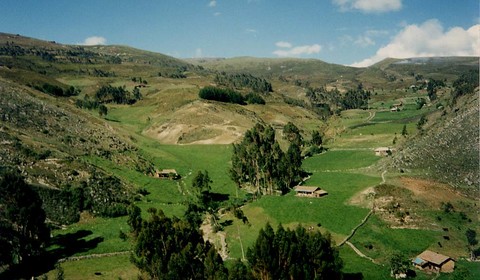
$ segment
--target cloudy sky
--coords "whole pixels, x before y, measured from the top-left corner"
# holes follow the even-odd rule
[[[162,53],[181,58],[196,57],[228,57],[245,56],[268,57],[296,57],[320,59],[328,62],[361,67],[370,65],[387,57],[446,56],[480,56],[480,25],[478,0],[290,0],[84,0],[80,1],[54,0],[0,0],[0,32],[13,33],[68,44],[120,44]]]

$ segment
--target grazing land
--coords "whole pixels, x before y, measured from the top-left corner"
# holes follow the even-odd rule
[[[46,250],[51,262],[31,273],[37,276],[45,275],[52,279],[62,268],[66,279],[137,279],[140,271],[129,259],[136,242],[126,215],[133,205],[140,207],[142,217],[146,219],[151,208],[161,209],[167,217],[183,218],[192,201],[198,200],[198,191],[194,186],[196,173],[207,171],[211,182],[209,191],[218,208],[201,216],[203,233],[215,246],[229,267],[238,259],[245,261],[247,252],[255,243],[260,231],[268,222],[275,230],[280,225],[293,230],[298,226],[330,236],[344,263],[343,273],[346,279],[385,279],[390,277],[390,258],[400,252],[408,261],[427,248],[456,259],[459,271],[467,271],[469,279],[478,278],[480,263],[470,261],[472,249],[465,235],[469,229],[480,233],[478,183],[478,120],[478,81],[473,91],[455,97],[457,81],[465,73],[478,68],[478,58],[439,58],[437,63],[411,64],[390,58],[368,68],[354,68],[330,64],[315,60],[241,58],[185,61],[159,54],[118,46],[88,47],[68,46],[0,33],[0,119],[0,141],[4,147],[0,153],[0,171],[15,169],[41,193],[52,235]],[[300,185],[319,187],[329,193],[319,198],[296,196],[293,189],[281,195],[256,195],[243,185],[240,189],[231,177],[233,143],[238,143],[257,122],[271,126],[282,150],[287,152],[290,142],[283,128],[291,123],[297,127],[303,140],[300,146],[304,176]],[[234,104],[202,99],[198,95],[200,89],[217,85],[216,77],[220,71],[270,83],[274,92],[258,93],[266,104]],[[366,108],[341,109],[341,101],[349,90],[358,89],[360,84],[370,93]],[[63,205],[73,190],[82,190],[85,201],[66,221],[53,214],[71,208],[74,202]],[[123,102],[107,102],[99,104],[98,89],[108,85],[126,94]],[[437,98],[429,98],[424,79],[415,79],[415,75],[446,82],[436,90]],[[177,180],[156,178],[156,171],[174,168],[180,176]],[[339,95],[320,102],[307,94],[315,89],[323,94]],[[246,84],[232,89],[244,97],[254,90]],[[392,153],[376,157],[374,149],[390,146]],[[415,269],[416,279],[430,279],[437,277]],[[311,144],[315,131],[323,138],[320,144]],[[232,210],[236,207],[244,213],[243,221]],[[451,279],[449,275],[442,274],[436,279]]]

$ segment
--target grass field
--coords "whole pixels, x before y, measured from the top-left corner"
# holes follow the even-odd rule
[[[75,280],[88,279],[137,279],[139,271],[137,269],[130,261],[130,256],[128,254],[116,256],[95,258],[61,263],[60,265],[64,272],[64,279],[71,279]],[[57,270],[52,270],[46,275],[50,279],[56,279]]]
[[[229,253],[229,259],[242,258],[248,249],[255,241],[259,231],[268,221],[275,229],[280,223],[289,228],[300,224],[330,235],[337,244],[357,226],[371,209],[351,204],[350,200],[364,190],[377,185],[381,182],[380,170],[373,168],[380,158],[374,155],[373,148],[380,146],[390,146],[395,135],[399,136],[405,123],[409,132],[415,132],[415,122],[423,110],[406,110],[398,113],[376,112],[374,117],[370,111],[355,110],[342,113],[341,124],[343,131],[329,146],[330,150],[322,154],[307,158],[302,167],[312,175],[304,184],[318,186],[327,191],[328,195],[319,199],[296,197],[293,192],[283,196],[265,196],[242,207],[249,221],[246,225],[229,213],[222,216],[222,220]],[[138,120],[152,113],[153,107],[144,110],[119,106],[111,110],[111,124],[127,131],[136,131],[131,136],[139,147],[142,154],[153,162],[158,169],[175,168],[183,178],[176,181],[155,179],[94,156],[85,157],[86,161],[112,173],[135,185],[143,187],[150,193],[136,204],[144,211],[150,207],[161,208],[168,215],[181,217],[185,209],[184,202],[190,199],[191,180],[197,171],[208,171],[212,181],[212,192],[228,195],[229,199],[245,196],[244,190],[239,190],[227,175],[232,150],[230,145],[163,145],[143,135],[142,131],[148,124],[146,119]],[[340,248],[340,254],[345,263],[346,278],[357,279],[361,275],[366,279],[384,279],[389,276],[388,258],[394,251],[401,251],[410,257],[435,244],[442,236],[442,232],[428,229],[392,229],[378,216],[372,215],[368,222],[357,231],[350,241],[365,254],[381,263],[375,264],[355,254],[351,248],[345,245]],[[131,243],[119,239],[119,232],[128,230],[125,218],[108,219],[89,218],[64,230],[55,231],[55,235],[80,232],[89,233],[80,238],[93,246],[72,255],[84,255],[124,251],[131,249]],[[62,263],[68,279],[85,279],[84,275],[100,272],[103,279],[112,279],[119,276],[125,279],[135,279],[137,271],[125,255]],[[127,111],[137,114],[138,118],[129,119],[125,116]],[[419,273],[417,279],[430,279],[425,274]],[[467,263],[463,265],[471,271],[475,267]],[[115,263],[122,264],[123,268],[119,268]]]
[[[348,200],[355,194],[367,188],[377,184],[382,180],[377,176],[370,176],[354,172],[360,168],[368,167],[379,159],[369,151],[356,151],[352,150],[346,151],[332,151],[309,158],[302,164],[305,170],[312,173],[311,178],[304,184],[318,186],[328,191],[328,195],[320,199],[300,197],[295,196],[293,191],[285,196],[265,196],[243,207],[243,211],[248,218],[250,225],[246,225],[230,216],[223,217],[224,219],[234,221],[232,225],[225,228],[231,258],[241,258],[240,238],[244,249],[252,245],[259,231],[268,221],[275,229],[279,223],[289,227],[294,227],[299,224],[310,227],[310,226],[332,235],[333,240],[338,244],[365,217],[369,209],[359,207],[348,204]]]

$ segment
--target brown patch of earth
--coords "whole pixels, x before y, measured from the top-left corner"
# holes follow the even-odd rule
[[[420,199],[426,203],[426,204],[436,208],[440,207],[442,202],[454,202],[463,199],[463,196],[459,193],[455,191],[450,187],[448,185],[433,181],[423,179],[407,177],[400,178],[401,186],[409,190],[413,193],[416,198]]]
[[[229,144],[238,140],[255,122],[251,115],[245,110],[232,110],[226,106],[205,102],[197,101],[188,104],[177,110],[173,116],[168,120],[163,122],[154,124],[145,130],[144,134],[156,139],[165,144]]]
[[[214,233],[213,228],[209,220],[208,222],[209,218],[207,215],[207,217],[203,222],[200,228],[203,234],[203,237],[204,241],[208,241],[212,244],[217,248],[219,254],[224,261],[228,258],[228,249],[226,241],[226,233],[221,231],[215,232]]]
[[[349,204],[366,208],[371,208],[373,203],[373,198],[376,193],[374,187],[370,187],[360,192],[355,194],[348,202],[348,204]]]

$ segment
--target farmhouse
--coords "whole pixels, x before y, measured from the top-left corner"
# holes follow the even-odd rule
[[[320,197],[324,196],[328,194],[328,192],[319,188],[320,187],[310,186],[296,186],[294,190],[296,191],[297,195],[297,196],[316,197]]]
[[[155,174],[155,177],[159,178],[168,179],[177,179],[180,177],[176,170],[174,169],[164,169],[159,171],[157,170]]]
[[[375,151],[375,155],[378,156],[386,156],[391,155],[394,151],[395,150],[388,147],[380,147],[373,150]]]
[[[393,104],[390,110],[392,112],[396,112],[401,111],[401,107],[403,106],[403,102],[401,102]]]
[[[455,264],[455,261],[451,258],[447,256],[440,254],[434,252],[429,250],[426,250],[416,257],[413,261],[414,266],[419,269],[424,270],[428,272],[447,272],[445,273],[453,272]]]

